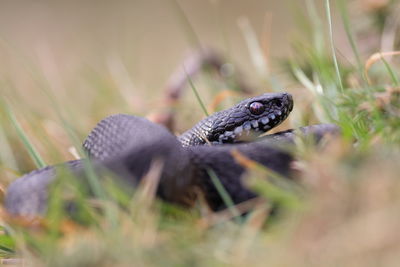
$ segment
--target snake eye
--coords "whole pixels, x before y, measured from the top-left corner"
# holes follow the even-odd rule
[[[255,115],[259,115],[263,113],[265,109],[264,105],[262,103],[258,102],[254,102],[250,104],[249,108],[251,113]]]

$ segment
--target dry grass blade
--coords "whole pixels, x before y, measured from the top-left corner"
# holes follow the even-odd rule
[[[248,47],[252,61],[258,73],[262,78],[269,74],[268,62],[264,54],[257,38],[256,34],[251,26],[248,18],[243,17],[238,20],[239,26],[241,29]]]
[[[242,166],[248,169],[252,169],[257,168],[257,167],[259,164],[245,156],[237,150],[235,149],[231,151],[231,153],[235,160]]]
[[[239,151],[236,149],[231,150],[231,154],[238,164],[249,170],[254,170],[264,172],[268,175],[270,175],[279,179],[286,179],[277,173],[272,170],[269,169],[263,165],[247,157]]]
[[[254,242],[261,230],[270,212],[271,207],[265,203],[258,203],[254,208],[247,223],[242,227],[238,237],[232,249],[233,261],[231,262],[240,262],[244,263],[251,249]]]
[[[209,228],[217,224],[231,220],[237,215],[232,213],[232,210],[227,209],[217,212],[211,212],[205,216],[200,219],[199,224],[202,228]],[[250,212],[256,212],[257,208],[268,206],[268,201],[263,198],[254,198],[236,205],[234,205],[235,209],[240,214],[244,214]],[[251,217],[247,224],[253,224],[253,220]]]
[[[299,195],[302,191],[301,187],[300,187],[292,181],[283,176],[271,169],[255,161],[250,159],[238,151],[232,149],[231,153],[234,159],[247,170],[246,175],[248,179],[245,180],[247,186],[269,200],[273,203],[278,203],[281,205],[291,209],[295,209],[299,207]]]
[[[370,84],[371,86],[372,82],[368,74],[369,70],[375,63],[379,61],[384,60],[385,57],[392,56],[398,56],[400,55],[400,51],[390,51],[388,52],[379,52],[374,54],[370,56],[366,62],[364,67],[365,75],[369,84]]]
[[[16,265],[21,266],[25,266],[25,261],[23,259],[11,258],[9,259],[0,259],[0,264],[3,265],[8,266],[6,265],[11,266]]]
[[[151,247],[156,242],[158,234],[157,226],[159,213],[153,208],[153,204],[164,164],[163,160],[159,158],[155,158],[151,164],[149,170],[142,178],[141,182],[136,191],[131,203],[130,211],[127,215],[127,220],[121,220],[124,217],[121,217],[120,222],[121,224],[127,226],[123,228],[128,232],[132,232],[136,241],[144,247]]]
[[[237,96],[239,95],[237,92],[229,90],[223,90],[215,96],[212,102],[208,106],[208,110],[212,111],[210,112],[215,112],[219,104],[225,100],[226,99],[233,96]]]
[[[151,120],[164,125],[172,131],[174,131],[175,121],[175,112],[178,101],[180,100],[188,83],[193,88],[193,80],[204,71],[208,68],[208,71],[212,71],[219,75],[223,79],[222,71],[228,60],[212,49],[203,48],[197,51],[189,53],[184,60],[175,71],[171,74],[170,78],[165,86],[164,93],[165,94],[163,102],[164,107],[162,111],[150,115]],[[255,90],[246,83],[237,67],[235,65],[235,74],[234,81],[237,85],[240,91],[244,94],[249,94]],[[229,65],[233,65],[230,62]]]
[[[147,173],[142,178],[141,182],[133,199],[135,201],[134,205],[136,206],[149,207],[153,201],[155,197],[157,188],[159,183],[159,181],[164,164],[163,160],[158,158],[153,160]]]

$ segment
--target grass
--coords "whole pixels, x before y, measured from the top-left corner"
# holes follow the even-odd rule
[[[325,2],[325,6],[329,28],[329,37],[332,54],[333,61],[334,65],[338,80],[339,85],[341,90],[343,91],[343,85],[341,76],[337,60],[334,41],[333,37],[332,20],[331,15],[330,0],[326,0]]]
[[[295,154],[298,159],[294,167],[298,172],[297,182],[287,182],[258,166],[250,169],[248,176],[249,185],[268,201],[255,205],[245,220],[233,220],[240,207],[235,207],[222,186],[218,188],[230,210],[211,215],[201,202],[192,210],[160,202],[153,194],[157,179],[157,165],[134,193],[108,179],[90,181],[100,197],[96,199],[88,198],[89,193],[65,172],[52,188],[48,214],[43,218],[10,218],[1,207],[0,256],[4,263],[10,262],[38,266],[153,266],[157,265],[202,266],[244,265],[251,266],[397,266],[400,252],[400,237],[397,233],[400,220],[400,187],[398,163],[400,159],[400,92],[398,86],[399,63],[395,56],[390,60],[382,56],[372,62],[368,60],[379,48],[366,52],[362,42],[356,42],[359,28],[351,27],[359,20],[370,19],[395,9],[397,3],[392,1],[383,9],[371,10],[361,18],[353,16],[345,1],[325,1],[325,12],[318,12],[314,1],[309,0],[302,25],[307,25],[308,33],[298,29],[304,36],[293,44],[294,56],[283,59],[288,67],[282,84],[296,84],[296,89],[290,89],[295,96],[296,106],[290,126],[295,126],[321,122],[333,122],[342,127],[343,136],[329,141],[317,148],[300,139]],[[83,100],[79,96],[70,101],[63,92],[79,95],[78,91],[54,90],[61,87],[69,88],[71,82],[51,71],[51,56],[47,54],[47,61],[31,65],[17,75],[13,72],[0,74],[2,94],[9,101],[9,106],[2,104],[0,117],[2,136],[0,149],[11,152],[1,153],[1,186],[3,190],[18,175],[34,168],[73,158],[66,148],[78,146],[76,139],[82,139],[96,121],[108,114],[119,112],[120,91],[112,76],[107,73],[97,73],[95,66],[88,67],[72,87],[95,85],[102,88],[99,92],[88,91]],[[196,95],[188,94],[191,99],[174,108],[206,111],[207,97],[202,100],[199,96],[215,96],[218,88],[202,91],[201,79],[189,79],[190,85]],[[138,104],[129,112],[145,116],[151,102],[137,94],[132,99]],[[354,58],[344,59],[334,38],[347,38]],[[339,12],[346,33],[345,37],[333,33],[336,26],[331,12]],[[63,207],[72,198],[76,204],[74,214],[65,213]],[[38,93],[27,96],[20,84],[32,84]],[[184,24],[191,22],[179,5],[173,5]],[[197,36],[192,25],[182,25],[188,29],[190,37]],[[253,31],[242,37],[257,42]],[[254,58],[260,58],[261,52],[250,50]],[[382,29],[382,25],[371,24],[368,29]],[[269,80],[271,73],[265,73],[260,82]],[[20,54],[16,61],[29,61]],[[54,99],[45,98],[47,93],[54,94]],[[219,177],[211,175],[217,186]],[[192,121],[184,126],[190,126],[197,118],[192,116]],[[264,179],[266,173],[270,174],[271,180]],[[66,110],[61,103],[69,105]]]
[[[19,123],[18,122],[14,114],[10,108],[9,108],[5,102],[3,102],[3,106],[9,118],[9,119],[15,128],[16,131],[19,137],[23,143],[32,159],[34,161],[37,168],[42,168],[46,166],[47,165],[37,151],[30,141],[26,134]]]

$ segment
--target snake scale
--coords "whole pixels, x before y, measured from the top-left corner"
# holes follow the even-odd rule
[[[28,216],[46,214],[49,195],[49,187],[55,180],[60,166],[66,167],[80,180],[87,180],[88,175],[84,163],[90,161],[94,171],[100,177],[111,172],[115,178],[127,185],[136,186],[157,160],[162,164],[156,193],[160,199],[186,206],[192,206],[200,190],[212,210],[216,211],[226,208],[225,204],[211,178],[211,173],[215,174],[235,204],[249,200],[257,196],[255,192],[248,189],[243,181],[246,168],[237,162],[231,151],[236,151],[245,157],[261,164],[286,177],[290,177],[291,173],[290,165],[293,160],[293,155],[278,146],[283,143],[291,143],[297,134],[292,130],[260,136],[286,119],[293,107],[293,99],[289,93],[267,93],[262,95],[244,100],[233,107],[216,113],[202,120],[189,130],[177,137],[172,134],[165,128],[140,117],[120,114],[107,117],[97,124],[83,143],[83,148],[87,153],[88,159],[75,160],[53,166],[49,166],[29,173],[14,181],[9,187],[6,195],[5,206],[10,214]],[[329,133],[338,133],[338,127],[332,124],[320,124],[300,128],[299,133],[312,136],[317,140]]]

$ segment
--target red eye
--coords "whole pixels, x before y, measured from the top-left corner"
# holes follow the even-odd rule
[[[251,113],[255,115],[259,115],[263,113],[265,110],[265,108],[263,104],[259,102],[254,102],[250,104],[249,108]]]

